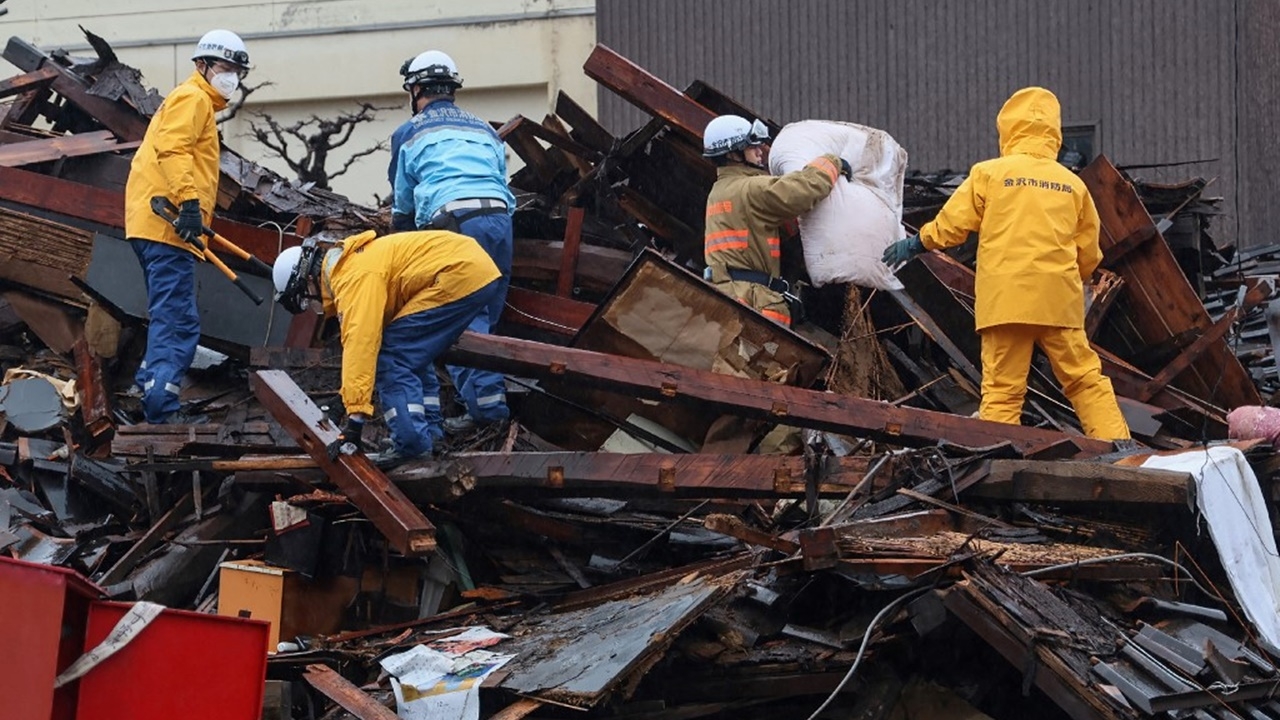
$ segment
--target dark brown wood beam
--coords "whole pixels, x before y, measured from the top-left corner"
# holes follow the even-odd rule
[[[508,289],[507,304],[502,317],[503,321],[514,323],[570,337],[574,337],[596,310],[596,305],[572,299],[512,286]]]
[[[77,386],[81,399],[80,412],[87,436],[87,452],[111,441],[115,433],[115,425],[112,416],[109,396],[99,360],[90,349],[88,343],[84,338],[80,338],[72,349],[77,369]]]
[[[327,666],[319,664],[313,664],[307,666],[302,678],[314,688],[360,720],[394,720],[398,717],[395,712],[379,703],[358,687]]]
[[[1194,487],[1192,477],[1187,473],[1101,463],[1015,460],[991,460],[989,474],[964,492],[965,496],[1014,502],[1163,504],[1185,506]]]
[[[688,97],[673,86],[656,77],[640,66],[603,44],[597,44],[583,66],[587,75],[645,112],[664,121],[683,134],[700,143],[703,131],[709,121],[715,117],[714,113]]]
[[[561,256],[561,263],[557,283],[557,295],[564,297],[570,297],[575,284],[585,211],[583,207],[571,207],[568,211]]]
[[[116,139],[110,131],[105,130],[43,139],[37,139],[0,145],[0,166],[9,167],[16,167],[61,159],[101,153],[132,150],[140,146],[140,141],[122,142]]]
[[[340,434],[339,430],[283,370],[263,370],[254,373],[252,385],[257,397],[272,415],[325,472],[328,477],[374,524],[394,549],[407,556],[420,556],[435,551],[434,527],[416,506],[362,453],[340,456],[335,460],[330,459],[327,448]]]
[[[930,445],[942,440],[978,448],[1007,443],[1026,455],[1067,440],[1075,444],[1078,454],[1095,455],[1111,451],[1111,443],[1082,438],[1071,438],[1058,432],[998,423],[911,408],[892,406],[886,403],[723,375],[713,372],[502,337],[477,335],[468,331],[446,354],[448,361],[457,364],[532,377],[559,380],[663,402],[685,404],[710,405],[726,413],[792,425],[866,437],[902,445]]]

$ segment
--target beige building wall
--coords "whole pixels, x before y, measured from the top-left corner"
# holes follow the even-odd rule
[[[254,69],[246,84],[273,83],[254,92],[242,113],[222,127],[225,144],[291,178],[287,165],[253,141],[248,129],[254,112],[267,113],[286,126],[313,114],[324,117],[357,110],[360,101],[393,108],[378,113],[377,121],[359,126],[348,143],[332,155],[328,168],[338,169],[350,154],[388,138],[395,127],[410,116],[398,71],[403,61],[426,49],[441,49],[453,57],[465,82],[458,103],[485,119],[502,122],[518,114],[537,119],[550,112],[561,89],[594,113],[597,89],[581,68],[595,41],[595,0],[319,0],[287,2],[231,0],[219,3],[193,0],[176,5],[170,0],[47,0],[8,3],[9,13],[0,19],[6,37],[17,36],[46,50],[65,48],[78,55],[92,54],[78,25],[108,39],[122,61],[141,69],[147,82],[164,94],[191,72],[190,54],[198,37],[209,28],[227,28],[245,38]],[[346,174],[333,180],[334,190],[366,205],[390,193],[386,175],[389,153],[385,149],[357,161]]]

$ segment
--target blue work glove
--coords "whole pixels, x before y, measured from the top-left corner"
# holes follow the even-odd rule
[[[917,255],[926,250],[917,234],[913,236],[896,242],[887,247],[882,256],[882,262],[891,267],[896,267],[907,262]]]
[[[841,168],[840,175],[844,176],[847,180],[851,182],[853,178],[853,171],[849,162],[843,158],[840,158],[840,164]]]
[[[180,237],[189,242],[199,239],[203,234],[203,223],[198,199],[183,201],[175,225],[175,230]]]

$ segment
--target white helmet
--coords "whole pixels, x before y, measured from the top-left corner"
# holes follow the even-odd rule
[[[748,147],[762,144],[769,139],[768,128],[760,120],[750,121],[736,115],[723,115],[710,120],[703,133],[704,157],[718,157],[734,151],[740,151]]]
[[[455,89],[462,86],[463,82],[458,72],[456,64],[450,56],[443,52],[435,50],[428,50],[405,62],[399,71],[404,78],[403,88],[408,92],[413,85],[428,84],[442,84],[451,86]]]
[[[272,269],[273,283],[278,296],[284,294],[288,288],[290,279],[298,265],[302,255],[302,246],[293,246],[285,249],[278,254]]]
[[[222,29],[215,29],[205,33],[198,42],[190,59],[195,60],[205,58],[220,60],[231,63],[245,69],[249,68],[249,56],[244,42],[236,33]]]

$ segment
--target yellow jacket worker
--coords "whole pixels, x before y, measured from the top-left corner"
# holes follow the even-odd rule
[[[346,239],[340,247],[323,252],[314,245],[287,249],[279,255],[272,272],[281,305],[295,313],[304,309],[308,298],[321,299],[326,314],[339,317],[343,350],[341,399],[348,414],[342,437],[358,446],[365,420],[372,412],[375,388],[394,444],[391,451],[375,460],[388,464],[429,454],[442,433],[439,406],[424,405],[424,397],[438,398],[438,383],[433,364],[502,289],[500,270],[482,247],[473,238],[446,231],[404,232],[378,238],[372,230]]]
[[[981,337],[983,378],[980,417],[989,421],[1019,424],[1033,349],[1038,345],[1046,354],[1088,437],[1112,440],[1129,439],[1129,432],[1110,383],[1084,332],[1083,285],[1101,262],[1098,213],[1082,180],[1055,161],[1062,142],[1059,101],[1045,88],[1032,87],[1019,90],[1004,104],[997,117],[1001,157],[976,164],[934,221],[922,227],[919,235],[890,245],[882,258],[890,265],[900,264],[920,252],[958,246],[973,232],[978,233],[975,299],[976,328]]]
[[[145,357],[134,379],[142,391],[144,414],[149,423],[180,421],[179,386],[194,357],[200,333],[193,268],[201,253],[187,241],[199,238],[203,227],[211,221],[218,188],[220,146],[214,113],[224,108],[248,70],[249,58],[242,39],[228,30],[211,30],[200,39],[191,58],[196,66],[192,75],[169,94],[151,120],[143,140],[132,161],[126,186],[125,233],[143,269],[148,297],[149,324]],[[151,198],[161,195],[181,209],[175,226],[152,213]]]

